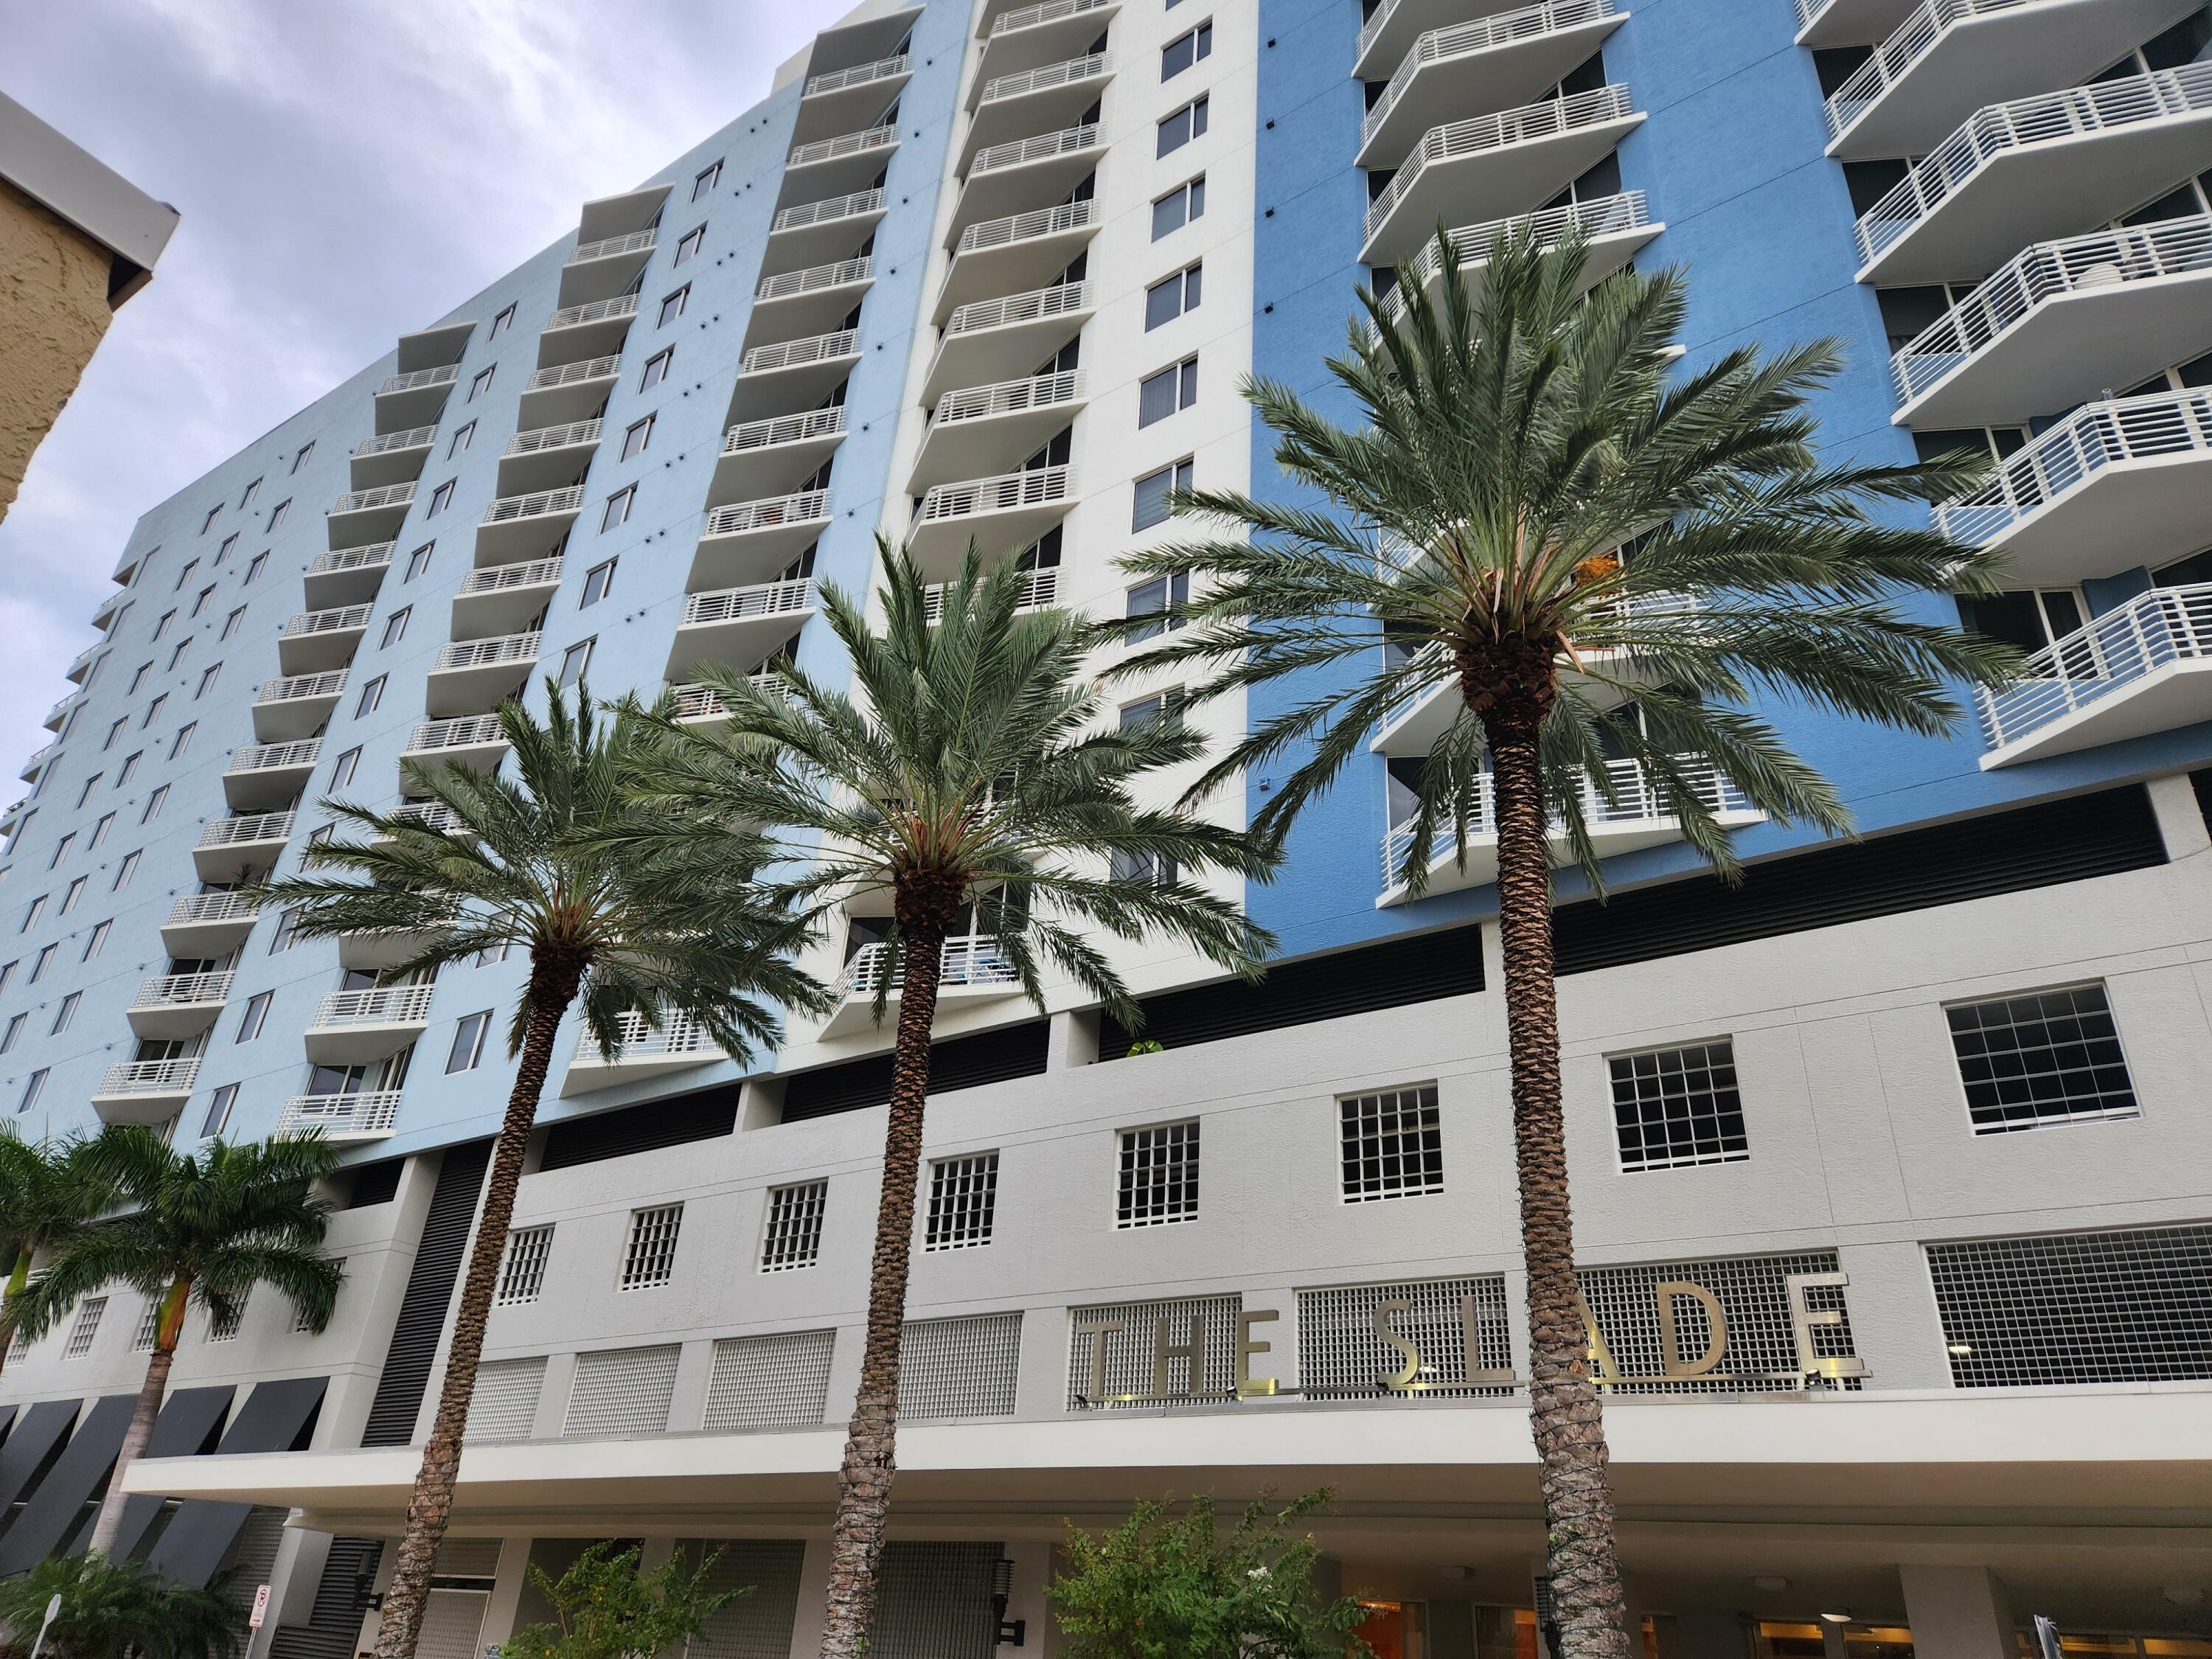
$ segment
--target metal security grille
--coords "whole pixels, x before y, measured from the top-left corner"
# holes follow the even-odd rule
[[[540,1400],[546,1364],[545,1357],[539,1357],[488,1363],[480,1366],[468,1414],[465,1438],[471,1443],[522,1440],[530,1437]]]
[[[1578,1270],[1580,1291],[1610,1357],[1610,1375],[1632,1381],[1608,1384],[1602,1357],[1591,1368],[1600,1382],[1625,1394],[1785,1392],[1800,1387],[1800,1364],[1787,1281],[1793,1275],[1829,1273],[1839,1270],[1833,1250],[1789,1255]],[[1714,1297],[1721,1309],[1725,1327],[1720,1355],[1711,1373],[1665,1380],[1660,1285],[1695,1285]],[[1803,1292],[1808,1310],[1838,1314],[1840,1323],[1811,1325],[1809,1334],[1815,1358],[1843,1358],[1855,1352],[1842,1286],[1811,1286]],[[1678,1353],[1694,1364],[1708,1352],[1714,1334],[1704,1304],[1692,1295],[1674,1292],[1667,1298]],[[1829,1386],[1816,1377],[1802,1386]],[[1859,1381],[1852,1376],[1843,1386],[1856,1389]]]
[[[680,1349],[677,1345],[579,1353],[563,1424],[564,1437],[586,1437],[659,1434],[666,1431]]]
[[[1008,1416],[1015,1410],[1022,1314],[1015,1312],[906,1323],[902,1332],[898,1414],[904,1419]]]
[[[416,1644],[417,1659],[477,1659],[478,1644],[490,1597],[483,1590],[434,1589],[428,1595]]]
[[[106,1297],[89,1298],[81,1304],[64,1350],[64,1360],[82,1358],[90,1352],[107,1301]]]
[[[503,1540],[496,1538],[476,1538],[472,1539],[447,1539],[441,1542],[434,1558],[433,1577],[444,1579],[494,1579],[496,1576]]]
[[[1173,1223],[1196,1218],[1199,1199],[1200,1124],[1194,1121],[1125,1131],[1121,1133],[1116,1213],[1117,1227],[1131,1228]]]
[[[259,1585],[271,1581],[276,1559],[290,1511],[283,1506],[253,1506],[244,1519],[219,1571],[231,1575],[222,1593],[241,1613],[250,1607]]]
[[[2086,985],[1948,1007],[1946,1012],[1976,1134],[1989,1134],[2030,1128],[2052,1121],[2132,1118],[2140,1114],[2104,986]]]
[[[1400,1375],[1409,1362],[1404,1351],[1376,1334],[1378,1309],[1393,1301],[1409,1304],[1387,1314],[1389,1328],[1416,1348],[1420,1360],[1413,1379],[1422,1392],[1446,1395],[1510,1395],[1510,1383],[1469,1384],[1470,1375],[1487,1370],[1511,1374],[1513,1366],[1504,1279],[1493,1275],[1438,1280],[1301,1290],[1297,1293],[1298,1384],[1304,1395],[1325,1398],[1372,1397],[1387,1392],[1378,1379]]]
[[[796,1617],[805,1547],[802,1540],[682,1540],[678,1546],[688,1561],[696,1564],[710,1556],[716,1558],[705,1582],[709,1594],[745,1591],[716,1612],[684,1648],[684,1659],[789,1659]]]
[[[927,1251],[946,1250],[989,1243],[994,1231],[999,1153],[993,1152],[933,1162],[924,1247]]]
[[[210,1313],[208,1340],[211,1342],[225,1342],[234,1340],[239,1333],[247,1305],[249,1293],[239,1296],[232,1304],[228,1316]]]
[[[2183,1380],[2212,1377],[2212,1224],[2197,1224],[1930,1244],[1927,1255],[1954,1384],[1960,1387]]]
[[[996,1565],[1004,1551],[1000,1542],[892,1542],[884,1547],[878,1577],[878,1603],[866,1650],[879,1659],[993,1659],[998,1643],[997,1615],[993,1598]]]
[[[823,1218],[826,1208],[827,1181],[818,1181],[771,1189],[761,1253],[761,1271],[765,1273],[812,1267],[818,1260]]]
[[[510,1231],[495,1298],[496,1305],[516,1305],[537,1302],[540,1297],[554,1230],[551,1224]]]
[[[1433,1085],[1340,1099],[1342,1153],[1342,1196],[1348,1201],[1363,1201],[1442,1191],[1443,1180],[1437,1091]]]
[[[684,1206],[680,1204],[634,1211],[617,1290],[626,1291],[661,1286],[671,1283]]]
[[[1070,1310],[1067,1409],[1174,1404],[1188,1395],[1194,1404],[1224,1398],[1234,1393],[1237,1316],[1243,1311],[1241,1293],[1206,1297],[1073,1308]],[[1155,1368],[1158,1346],[1169,1349],[1164,1365]],[[1194,1360],[1173,1352],[1187,1346],[1197,1349]]]
[[[1731,1043],[1723,1041],[1702,1045],[1614,1056],[1608,1060],[1618,1145],[1623,1170],[1633,1171],[1747,1160],[1748,1150]]]
[[[132,1337],[131,1352],[135,1353],[150,1352],[155,1346],[161,1313],[161,1302],[157,1299],[149,1299]]]
[[[822,1425],[824,1419],[835,1340],[834,1330],[820,1330],[727,1339],[715,1343],[702,1428],[714,1431]]]

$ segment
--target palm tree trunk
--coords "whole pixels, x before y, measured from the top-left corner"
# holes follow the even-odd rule
[[[0,1293],[0,1370],[3,1370],[9,1350],[13,1346],[13,1328],[5,1317],[6,1309],[25,1288],[33,1255],[33,1247],[26,1243],[20,1250],[4,1288]]]
[[[1515,1137],[1530,1328],[1530,1409],[1534,1439],[1540,1455],[1551,1591],[1560,1632],[1559,1659],[1627,1659],[1629,1650],[1600,1396],[1586,1377],[1588,1339],[1580,1318],[1564,1137],[1559,1034],[1552,935],[1547,825],[1536,748],[1541,709],[1516,710],[1509,706],[1487,712],[1498,834],[1499,904]]]
[[[861,1373],[840,1473],[839,1499],[833,1526],[822,1659],[859,1659],[865,1654],[877,1597],[877,1573],[886,1528],[894,1471],[900,1358],[934,1014],[940,980],[945,928],[902,926],[904,974],[898,1016],[889,1119]]]
[[[163,1401],[191,1288],[188,1279],[174,1282],[164,1300],[147,1370],[126,1432],[113,1464],[107,1489],[88,1544],[88,1553],[107,1557],[120,1531],[127,1496],[124,1489],[125,1473],[148,1446]]]
[[[418,1641],[434,1561],[449,1522],[465,1427],[483,1340],[532,1127],[550,1066],[556,1031],[580,983],[581,969],[572,964],[533,963],[528,1027],[514,1083],[490,1164],[487,1193],[465,1276],[435,1417],[412,1492],[392,1579],[386,1595],[376,1650],[379,1659],[412,1659]]]

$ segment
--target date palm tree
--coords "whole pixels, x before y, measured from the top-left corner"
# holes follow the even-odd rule
[[[1988,590],[1995,570],[1983,553],[1899,520],[1898,504],[1967,483],[1967,465],[1863,466],[1817,457],[1810,398],[1840,366],[1834,343],[1735,348],[1674,380],[1670,348],[1685,319],[1686,278],[1674,270],[1585,282],[1585,248],[1502,237],[1488,248],[1458,248],[1440,231],[1434,290],[1410,267],[1388,301],[1364,293],[1346,353],[1328,365],[1360,423],[1340,426],[1280,382],[1248,381],[1244,394],[1277,435],[1274,459],[1289,479],[1328,501],[1312,509],[1223,492],[1189,494],[1176,505],[1223,528],[1125,560],[1132,573],[1188,575],[1194,594],[1172,620],[1188,624],[1128,663],[1130,672],[1210,667],[1209,695],[1269,686],[1283,702],[1197,782],[1202,789],[1258,767],[1285,772],[1251,828],[1271,845],[1337,780],[1392,712],[1437,694],[1456,699],[1451,720],[1419,768],[1394,878],[1418,897],[1439,857],[1467,866],[1471,840],[1494,837],[1514,1125],[1531,1334],[1530,1405],[1565,1659],[1620,1659],[1628,1652],[1599,1397],[1586,1378],[1565,1166],[1550,913],[1554,858],[1571,860],[1602,894],[1591,822],[1642,798],[1726,878],[1736,875],[1723,804],[1841,834],[1851,818],[1835,788],[1790,747],[1757,705],[1779,698],[1930,737],[1948,731],[1960,713],[1950,684],[2000,679],[2012,659],[2004,647],[1907,614],[1915,589]],[[1462,259],[1484,261],[1478,290],[1462,276]]]
[[[128,1284],[157,1304],[159,1310],[146,1372],[88,1548],[106,1556],[118,1536],[125,1504],[125,1474],[149,1443],[187,1312],[195,1304],[220,1323],[236,1321],[255,1286],[267,1283],[289,1300],[306,1328],[321,1331],[334,1305],[343,1269],[320,1249],[330,1206],[316,1187],[337,1168],[337,1154],[317,1136],[276,1138],[265,1142],[234,1144],[217,1139],[191,1154],[175,1151],[147,1127],[111,1125],[85,1147],[83,1158],[111,1187],[123,1212],[75,1231],[55,1251],[46,1271],[16,1302],[21,1327],[35,1339],[54,1326],[82,1297],[112,1283]]]
[[[1084,927],[1122,940],[1162,936],[1248,976],[1271,941],[1229,897],[1194,879],[1211,874],[1260,879],[1272,868],[1240,831],[1138,799],[1202,755],[1201,738],[1174,717],[1113,725],[1085,676],[1084,629],[1061,611],[1023,611],[1028,575],[1008,561],[988,571],[971,544],[957,579],[932,592],[907,552],[881,546],[883,633],[872,632],[859,599],[825,587],[822,610],[853,664],[854,694],[833,690],[789,663],[765,686],[730,672],[703,673],[730,712],[728,728],[717,735],[677,728],[647,784],[665,824],[710,859],[716,839],[763,824],[794,867],[778,890],[803,909],[831,901],[888,907],[884,936],[856,958],[849,994],[871,996],[879,1022],[894,993],[898,1001],[890,1098],[861,1374],[842,1466],[823,1644],[824,1659],[852,1659],[866,1650],[894,1466],[899,1363],[931,1044],[942,977],[949,972],[1015,982],[1041,1010],[1048,967],[1128,1025],[1140,1016],[1122,978]]]
[[[9,1267],[3,1291],[0,1291],[0,1366],[15,1339],[14,1304],[25,1288],[36,1256],[58,1247],[112,1204],[113,1188],[88,1162],[82,1137],[44,1138],[36,1143],[22,1140],[12,1125],[0,1125],[0,1256]]]
[[[712,861],[691,857],[681,837],[664,836],[649,861],[613,839],[623,829],[642,836],[650,818],[625,787],[653,728],[641,716],[599,714],[580,684],[572,699],[550,683],[544,721],[512,700],[497,711],[514,773],[407,763],[404,781],[424,806],[384,811],[336,801],[325,805],[368,837],[308,846],[302,875],[270,885],[272,900],[296,907],[289,924],[302,937],[384,932],[406,942],[394,975],[434,969],[489,953],[523,952],[530,963],[507,1031],[517,1072],[491,1159],[483,1210],[466,1267],[436,1413],[411,1497],[378,1642],[381,1659],[410,1659],[419,1634],[434,1559],[450,1516],[468,1411],[527,1145],[563,1018],[577,1005],[586,1033],[607,1056],[676,1018],[695,1022],[731,1059],[744,1060],[777,1029],[774,1005],[818,1006],[824,993],[789,960],[807,933],[806,915],[764,902],[748,879],[760,856],[754,841],[732,836]]]

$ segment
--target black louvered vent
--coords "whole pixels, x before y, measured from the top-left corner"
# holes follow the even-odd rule
[[[2200,811],[2209,828],[2212,828],[2212,769],[2201,769],[2189,774],[2190,779]]]
[[[396,1197],[406,1158],[394,1158],[355,1166],[350,1172],[350,1186],[343,1208],[349,1209],[368,1207],[391,1201]]]
[[[411,1440],[454,1286],[465,1251],[493,1142],[484,1139],[446,1149],[421,1239],[389,1345],[362,1443],[366,1447],[407,1445]]]
[[[1312,1022],[1482,991],[1484,984],[1479,928],[1468,926],[1277,964],[1257,986],[1235,978],[1145,999],[1142,1036],[1171,1049]],[[1102,1024],[1100,1058],[1122,1059],[1133,1039],[1132,1034],[1109,1018]]]
[[[2137,785],[1852,843],[1832,846],[1751,868],[1737,889],[1703,877],[1564,908],[1553,918],[1557,972],[1567,975],[2155,866],[2166,861],[2164,845],[2146,789]]]
[[[1049,1037],[1049,1022],[1040,1019],[933,1043],[929,1095],[933,1098],[963,1089],[1044,1073]],[[890,1098],[893,1058],[887,1053],[791,1076],[787,1084],[781,1121],[793,1122],[885,1104]]]
[[[687,1096],[647,1102],[633,1107],[556,1123],[548,1129],[538,1168],[549,1171],[723,1136],[734,1133],[739,1096],[738,1085],[730,1085]]]
[[[359,1650],[358,1637],[382,1551],[380,1540],[338,1536],[332,1538],[307,1626],[279,1626],[270,1649],[270,1659],[346,1659]]]

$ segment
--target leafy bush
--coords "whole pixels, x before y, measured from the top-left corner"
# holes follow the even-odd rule
[[[169,1580],[135,1563],[88,1554],[69,1558],[47,1558],[21,1575],[0,1582],[0,1618],[17,1649],[27,1652],[53,1595],[63,1596],[62,1610],[49,1631],[40,1659],[233,1659],[243,1648],[246,1632],[243,1613],[218,1594]]]
[[[649,1574],[638,1573],[640,1549],[605,1540],[589,1547],[556,1582],[533,1563],[526,1568],[526,1581],[556,1608],[556,1621],[522,1627],[501,1645],[501,1659],[647,1659],[666,1650],[678,1649],[721,1607],[750,1591],[750,1587],[712,1593],[707,1584],[720,1554],[710,1555],[694,1571],[679,1554]]]

